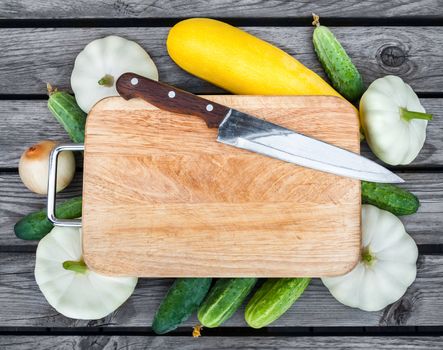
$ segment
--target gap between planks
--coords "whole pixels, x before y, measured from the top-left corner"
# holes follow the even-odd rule
[[[112,28],[153,27],[171,27],[180,21],[185,19],[185,17],[172,17],[174,18],[165,17],[161,18],[139,17],[137,18],[74,18],[52,19],[27,18],[25,19],[4,19],[0,18],[0,28],[106,28]],[[424,17],[410,17],[370,18],[360,17],[346,18],[322,16],[321,21],[323,25],[338,27],[394,27],[398,26],[413,27],[430,27],[441,26],[442,17],[436,17],[432,18]],[[204,16],[228,23],[234,26],[275,27],[312,27],[312,21],[311,14],[303,17],[268,17],[264,18],[248,17],[239,18],[233,17]]]
[[[442,343],[442,337],[401,337],[389,336],[367,337],[340,337],[336,336],[328,337],[279,337],[275,336],[265,337],[203,337],[196,339],[189,337],[181,337],[160,336],[148,337],[110,336],[103,335],[99,336],[59,336],[55,337],[17,336],[5,336],[0,341],[0,345],[9,348],[41,350],[43,349],[56,348],[60,350],[101,349],[109,350],[114,349],[126,349],[130,350],[153,349],[162,350],[176,348],[185,350],[200,349],[234,350],[239,349],[273,349],[277,350],[302,349],[327,349],[331,350],[346,349],[365,349],[369,350],[376,349],[385,350],[389,349],[440,350]]]
[[[258,336],[263,337],[275,337],[273,336],[294,338],[307,336],[314,337],[331,337],[335,336],[346,337],[352,336],[358,337],[401,336],[408,337],[443,336],[443,326],[391,326],[369,327],[275,327],[271,326],[259,329],[255,329],[248,327],[228,327],[204,328],[203,337],[217,337],[221,336],[226,337],[254,337]],[[42,336],[46,335],[54,337],[63,336],[131,336],[129,337],[142,336],[146,337],[159,336],[149,327],[82,327],[74,328],[52,327],[48,328],[44,327],[0,327],[0,336]],[[170,337],[190,337],[190,327],[180,327],[175,330],[161,336]]]
[[[390,1],[368,0],[364,1],[354,0],[346,0],[339,4],[335,1],[324,0],[312,1],[298,1],[276,0],[267,1],[259,0],[196,0],[191,2],[184,0],[166,1],[144,0],[103,0],[99,2],[93,2],[86,0],[78,0],[74,3],[61,0],[51,0],[51,6],[33,0],[3,1],[0,6],[0,18],[9,19],[89,19],[94,20],[99,18],[126,19],[184,18],[191,17],[214,17],[262,20],[273,19],[304,19],[310,16],[312,12],[340,20],[375,19],[385,19],[394,20],[403,19],[411,21],[415,19],[431,19],[443,17],[443,11],[435,0],[418,0],[414,1],[394,0]]]

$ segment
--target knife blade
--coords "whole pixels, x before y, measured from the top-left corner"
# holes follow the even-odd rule
[[[124,99],[141,98],[161,109],[176,113],[192,115],[202,118],[210,128],[218,128],[218,134],[217,141],[229,145],[261,154],[284,161],[321,171],[332,173],[341,176],[374,182],[391,183],[405,182],[398,176],[382,166],[360,155],[336,146],[320,141],[267,121],[205,99],[167,84],[152,80],[133,73],[123,73],[116,82],[117,91]]]

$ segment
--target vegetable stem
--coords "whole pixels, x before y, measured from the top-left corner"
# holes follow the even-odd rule
[[[58,91],[57,88],[52,87],[52,85],[51,84],[47,82],[46,84],[47,86],[47,92],[49,96],[50,96],[54,93]]]
[[[409,111],[405,108],[401,108],[401,116],[405,121],[409,122],[413,119],[432,120],[432,114],[420,112]]]
[[[319,27],[320,26],[319,17],[319,16],[314,13],[312,13],[313,19],[312,25],[317,26],[315,27]]]
[[[73,271],[79,273],[84,273],[88,270],[87,266],[84,262],[83,260],[77,261],[68,261],[70,260],[63,262],[63,268],[67,270]]]
[[[114,80],[113,76],[107,74],[101,78],[98,82],[99,85],[107,87],[112,87]]]
[[[204,327],[199,324],[193,327],[192,337],[197,338],[201,336],[201,331],[203,328]]]

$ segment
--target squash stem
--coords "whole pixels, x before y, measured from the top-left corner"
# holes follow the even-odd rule
[[[372,255],[368,247],[362,250],[361,258],[363,263],[367,265],[367,266],[371,266],[374,264],[376,260],[375,256]]]
[[[107,87],[112,87],[114,82],[114,80],[113,76],[107,74],[101,78],[98,82],[99,85]]]
[[[407,109],[403,108],[401,108],[401,116],[404,120],[408,122],[414,119],[431,120],[432,120],[432,114],[419,112],[409,111]]]
[[[67,261],[63,262],[63,268],[67,270],[73,271],[78,273],[82,273],[82,274],[86,272],[88,268],[87,267],[83,260],[79,260],[81,261]]]

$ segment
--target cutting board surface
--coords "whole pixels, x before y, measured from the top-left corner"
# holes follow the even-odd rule
[[[341,274],[351,269],[358,259],[360,246],[360,182],[290,164],[216,142],[217,129],[208,129],[203,121],[196,117],[165,112],[139,99],[126,101],[118,96],[102,100],[93,108],[88,117],[86,132],[83,195],[83,244],[85,261],[94,271],[112,275],[129,275],[143,277],[229,277],[248,276],[269,277],[324,276]],[[212,100],[359,153],[359,132],[356,111],[346,102],[336,97],[316,96],[205,96]]]

